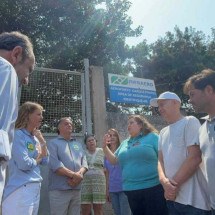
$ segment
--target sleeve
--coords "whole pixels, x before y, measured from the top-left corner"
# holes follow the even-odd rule
[[[127,139],[123,141],[114,153],[114,155],[118,158],[120,151],[120,150],[125,143],[126,142],[129,140]]]
[[[34,169],[37,165],[36,159],[29,157],[27,147],[25,143],[25,138],[21,135],[20,134],[18,130],[17,132],[16,130],[15,135],[12,148],[12,156],[14,160],[16,163],[17,167],[21,170],[26,171]]]
[[[50,155],[48,150],[47,152],[47,156],[42,158],[42,160],[40,164],[43,165],[47,165],[49,162],[49,157]]]
[[[103,168],[104,166],[104,160],[105,156],[102,148],[98,148],[99,151],[98,154],[99,157],[101,157],[101,164]],[[100,156],[99,155],[100,153]]]
[[[48,162],[50,169],[52,169],[54,172],[58,169],[62,167],[64,167],[63,163],[60,161],[58,157],[57,146],[55,142],[56,141],[50,141],[48,144],[48,149],[50,154],[49,159],[49,164]]]
[[[191,116],[187,117],[187,119],[188,121],[186,126],[185,127],[185,138],[184,136],[185,140],[186,146],[199,145],[198,137],[199,131],[199,127],[200,129],[201,125],[199,121],[196,117],[192,116]]]
[[[151,133],[153,134],[152,139],[153,137],[153,141],[151,142],[153,142],[153,146],[155,151],[158,157],[158,142],[159,138],[157,134],[155,133]]]
[[[159,135],[158,138],[158,151],[162,151],[162,138],[164,131],[165,128],[161,130]]]
[[[0,131],[0,157],[2,157],[6,160],[9,160],[11,156],[10,149],[10,145],[8,135],[8,133],[2,129]]]
[[[16,120],[12,118],[14,118],[14,112],[16,111],[17,101],[18,86],[16,74],[12,66],[2,61],[0,61],[0,76],[1,74],[0,83],[0,135],[0,157],[4,157],[5,160],[9,160],[11,156],[11,148],[10,144],[13,140],[13,131],[14,127],[10,125]]]
[[[105,156],[104,161],[104,168],[107,169],[107,160]]]
[[[88,171],[88,165],[85,151],[84,151],[82,147],[83,153],[83,154],[81,166],[87,169]]]

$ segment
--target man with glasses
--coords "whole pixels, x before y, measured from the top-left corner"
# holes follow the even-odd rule
[[[33,51],[33,46],[29,38],[25,35],[18,32],[5,32],[0,35],[0,203],[1,201],[5,181],[6,165],[11,156],[11,144],[13,140],[14,126],[17,117],[18,103],[17,99],[18,91],[18,87],[22,84],[28,84],[28,78],[29,74],[33,71],[35,62],[35,57]]]

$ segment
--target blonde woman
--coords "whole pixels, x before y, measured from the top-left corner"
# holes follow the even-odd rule
[[[42,122],[43,118],[42,114],[43,110],[42,106],[36,103],[30,102],[25,102],[20,108],[15,126],[15,134],[13,143],[12,148],[12,158],[9,163],[9,179],[4,191],[2,209],[2,214],[5,215],[13,214],[20,215],[37,215],[39,206],[40,194],[40,190],[42,178],[40,172],[39,165],[46,165],[48,161],[48,153],[45,141],[41,133],[38,129]]]

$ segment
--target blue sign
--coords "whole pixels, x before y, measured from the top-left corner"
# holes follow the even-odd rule
[[[153,80],[136,78],[125,76],[112,74],[108,74],[109,82],[110,101],[115,102],[129,103],[145,105],[149,105],[152,98],[156,98],[157,96],[155,87],[154,82]]]

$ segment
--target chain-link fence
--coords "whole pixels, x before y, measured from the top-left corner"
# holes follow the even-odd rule
[[[56,133],[56,124],[58,120],[62,117],[71,117],[75,126],[74,133],[79,134],[85,132],[84,123],[84,101],[83,79],[84,81],[83,73],[74,71],[68,71],[52,69],[40,68],[36,68],[30,77],[28,86],[23,86],[21,90],[20,105],[27,101],[36,102],[40,104],[44,107],[45,111],[43,115],[44,117],[43,124],[41,128],[42,132],[49,134]]]

